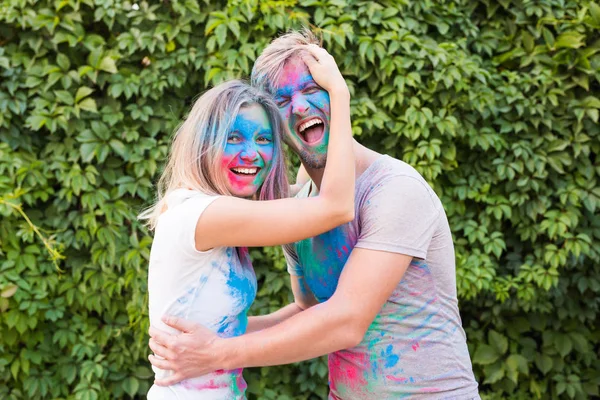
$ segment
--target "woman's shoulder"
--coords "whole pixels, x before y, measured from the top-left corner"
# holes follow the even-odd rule
[[[184,188],[179,188],[169,192],[165,196],[165,202],[169,210],[190,200],[215,199],[220,196],[217,195],[206,193],[202,191],[192,189]]]

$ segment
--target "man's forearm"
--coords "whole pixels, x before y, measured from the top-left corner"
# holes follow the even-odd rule
[[[215,343],[215,353],[222,355],[222,368],[227,369],[245,367],[279,365],[305,360],[357,345],[364,334],[354,321],[353,312],[340,302],[335,303],[330,300],[299,313],[276,325],[260,331],[233,338],[220,340]]]
[[[302,308],[295,303],[292,303],[270,314],[259,316],[253,316],[248,318],[248,324],[246,332],[250,333],[262,330],[271,327],[280,323],[297,314],[302,311]]]

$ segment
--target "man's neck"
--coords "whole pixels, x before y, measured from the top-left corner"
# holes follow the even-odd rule
[[[354,140],[353,144],[353,148],[355,159],[355,164],[356,178],[358,178],[381,154],[367,148]],[[316,169],[308,167],[307,165],[303,163],[304,167],[311,179],[319,190],[321,185],[325,168]]]

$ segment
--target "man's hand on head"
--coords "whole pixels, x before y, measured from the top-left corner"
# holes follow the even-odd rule
[[[214,349],[217,341],[222,340],[213,332],[201,325],[174,317],[162,317],[165,324],[181,332],[180,334],[170,334],[153,327],[149,330],[150,337],[149,346],[154,353],[148,357],[152,365],[163,370],[170,370],[174,373],[167,378],[153,382],[159,386],[170,386],[183,380],[201,376],[223,368],[220,364],[219,355]]]

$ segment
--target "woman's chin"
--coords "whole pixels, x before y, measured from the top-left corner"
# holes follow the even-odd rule
[[[256,188],[252,187],[253,188],[248,188],[233,190],[231,190],[232,195],[236,197],[248,199],[253,199],[258,197],[258,192]]]

